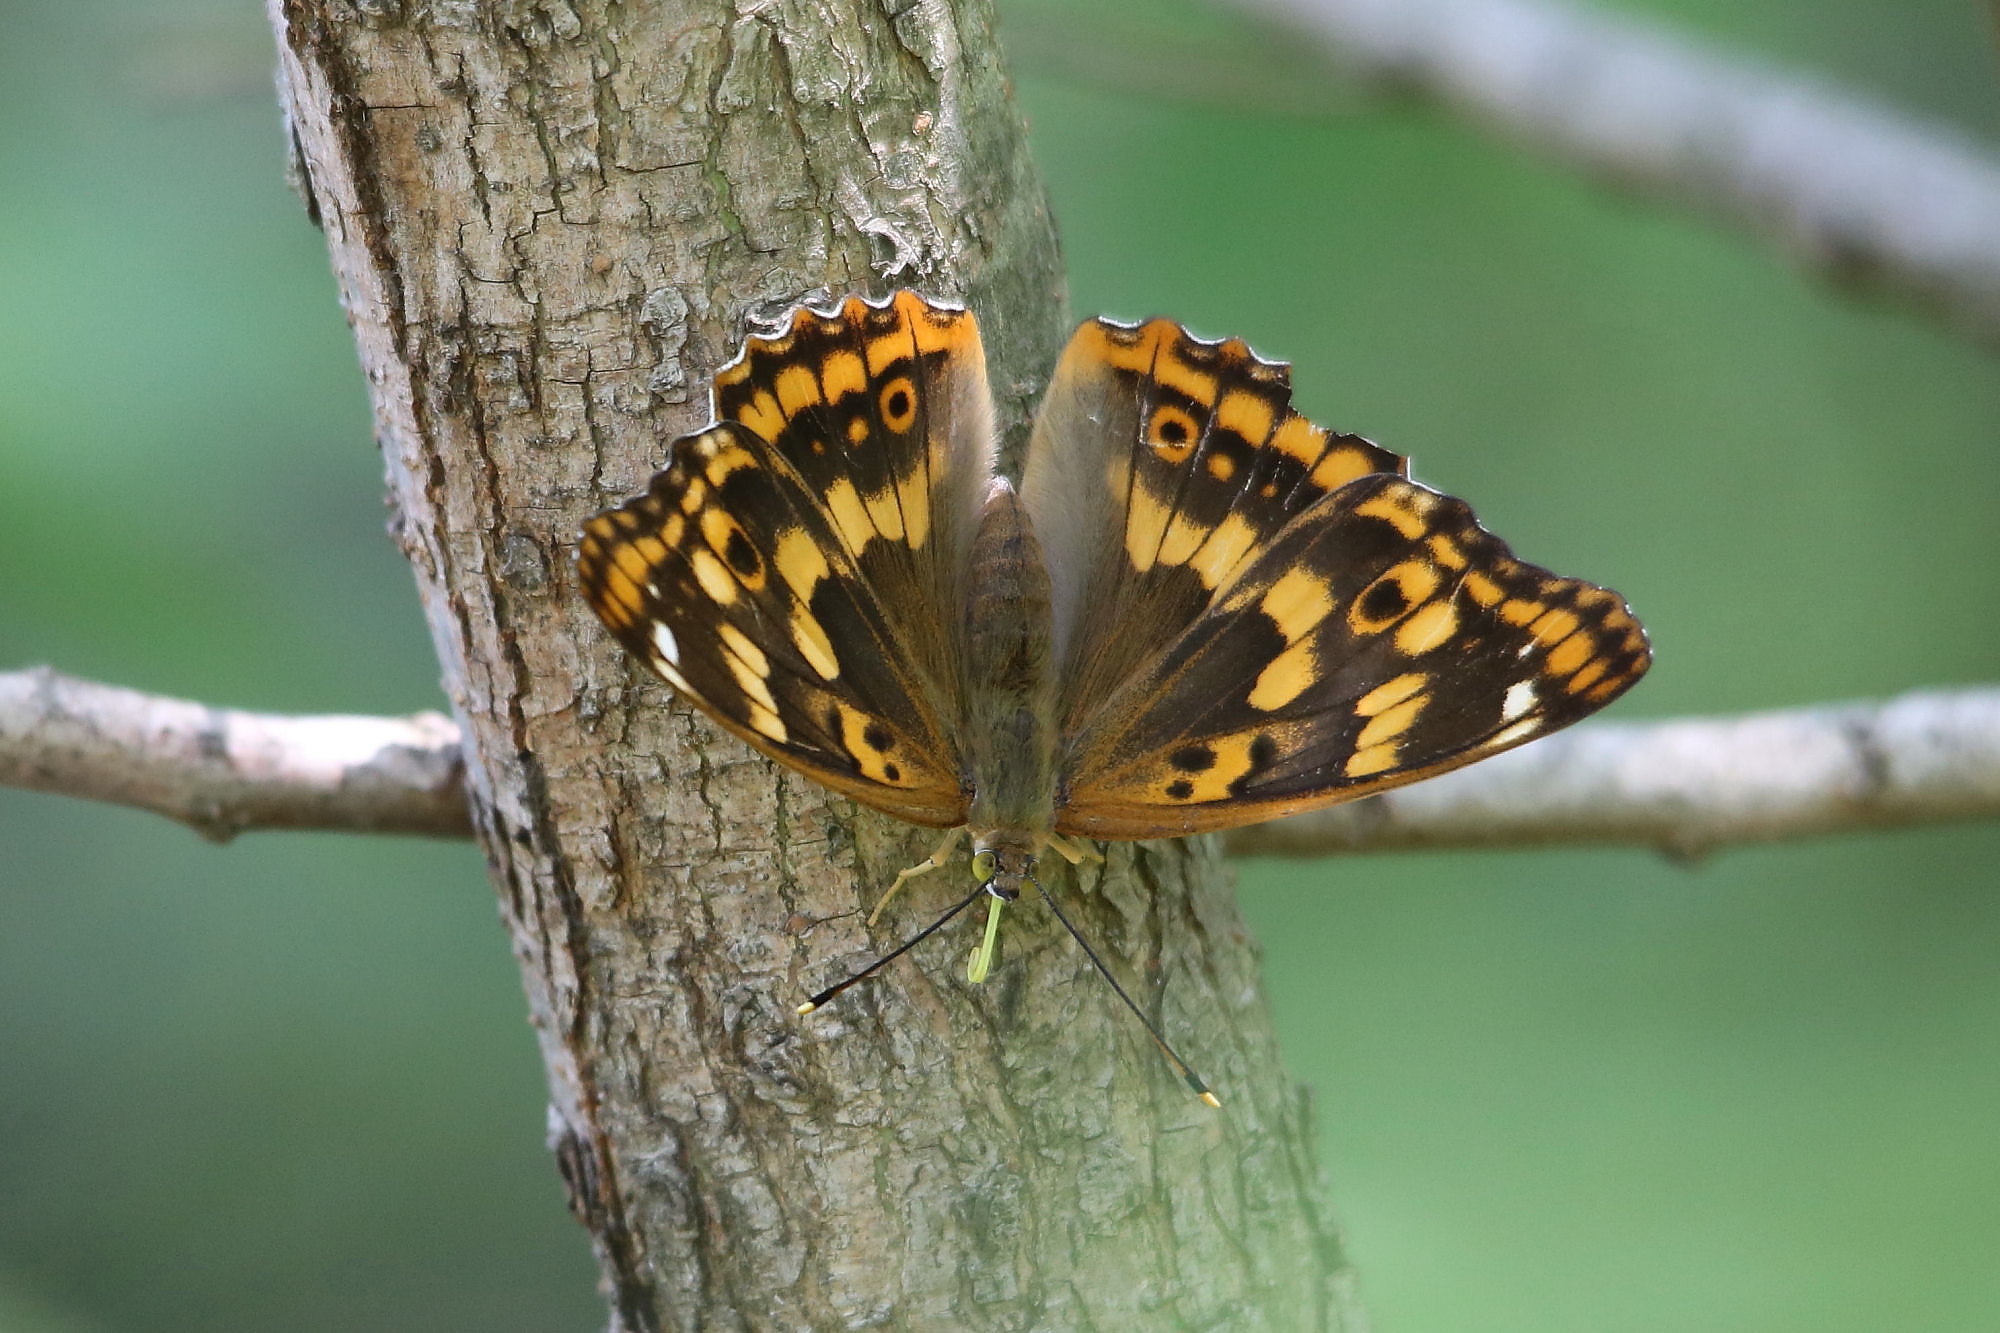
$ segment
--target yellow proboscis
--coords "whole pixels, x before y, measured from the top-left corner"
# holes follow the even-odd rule
[[[989,897],[987,921],[982,941],[972,952],[967,971],[968,981],[974,984],[981,984],[987,979],[997,947],[999,921],[1005,902],[998,895]]]

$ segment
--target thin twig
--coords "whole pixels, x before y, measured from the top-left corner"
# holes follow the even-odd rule
[[[1841,831],[2000,817],[2000,688],[1911,693],[1886,703],[1822,706],[1728,718],[1591,724],[1422,784],[1228,834],[1226,848],[1236,856],[1312,856],[1391,849],[1584,844],[1639,844],[1687,856],[1725,845],[1799,838]],[[252,828],[295,828],[468,837],[457,728],[437,713],[404,718],[281,716],[222,709],[86,682],[39,668],[0,675],[0,783],[152,809],[220,840]]]
[[[1895,299],[1932,313],[1988,345],[2000,345],[2000,158],[1962,132],[1819,81],[1712,48],[1638,19],[1584,11],[1549,0],[1228,0],[1240,9],[1277,20],[1322,45],[1345,67],[1362,76],[1445,104],[1509,137],[1606,180],[1672,196],[1767,238],[1802,266],[1837,285]]]
[[[1649,846],[1687,857],[1727,845],[1782,840],[1853,830],[2000,817],[2000,689],[1908,693],[1886,703],[1823,706],[1726,718],[1583,726],[1430,781],[1357,802],[1233,832],[1226,843],[1233,855],[1320,856],[1342,851],[1600,843]]]
[[[224,842],[242,830],[265,828],[315,829],[469,837],[458,728],[442,714],[424,713],[402,718],[351,716],[283,716],[217,708],[76,679],[44,667],[0,674],[0,783],[144,808],[184,823],[210,838]]]

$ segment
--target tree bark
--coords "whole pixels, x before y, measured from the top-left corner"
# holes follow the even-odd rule
[[[1248,939],[1211,845],[1115,846],[1107,868],[1053,880],[1155,1017],[1225,1099],[1219,1114],[1190,1097],[1046,912],[1027,902],[1009,915],[1003,965],[984,988],[962,980],[969,926],[807,1019],[791,1014],[802,996],[890,946],[960,888],[929,882],[869,931],[865,906],[933,841],[768,765],[676,703],[599,629],[574,587],[574,533],[591,512],[641,488],[671,437],[704,422],[708,374],[734,351],[748,318],[811,294],[905,286],[966,298],[981,318],[1005,424],[1015,437],[1067,328],[1055,240],[1001,69],[986,0],[614,4],[609,0],[272,0],[284,100],[371,387],[390,489],[467,750],[467,786],[550,1076],[550,1143],[601,1261],[617,1328],[1358,1328],[1361,1323],[1314,1162],[1310,1101],[1281,1070]]]

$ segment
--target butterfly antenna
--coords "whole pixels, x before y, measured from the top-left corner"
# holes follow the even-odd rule
[[[798,1015],[809,1014],[847,989],[872,975],[936,932],[969,907],[987,890],[983,883],[964,899],[952,907],[936,920],[893,951],[881,957],[860,971],[815,995],[795,1009]]]
[[[1083,935],[1064,913],[1053,897],[1043,888],[1038,880],[1030,876],[1046,903],[1120,999],[1139,1021],[1172,1067],[1204,1102],[1218,1109],[1221,1104],[1205,1083],[1186,1062],[1179,1057],[1152,1022],[1127,993]]]

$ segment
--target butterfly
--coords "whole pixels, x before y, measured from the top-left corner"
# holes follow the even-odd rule
[[[972,979],[990,962],[1000,907],[1032,884],[1040,857],[1093,857],[1090,840],[1159,838],[1219,830],[1346,801],[1459,767],[1569,725],[1623,694],[1649,666],[1647,635],[1617,593],[1519,561],[1460,501],[1410,480],[1407,460],[1358,436],[1324,430],[1290,408],[1289,370],[1236,340],[1204,341],[1172,321],[1085,321],[1068,341],[1037,410],[1018,482],[997,471],[998,437],[978,325],[971,311],[908,292],[795,309],[714,376],[713,425],[677,440],[645,493],[588,521],[578,551],[581,588],[599,618],[632,654],[729,733],[840,794],[910,823],[949,830],[942,846],[892,885],[942,866],[969,835],[975,890],[901,949],[801,1006],[803,1013],[905,951],[984,895],[990,912]],[[1194,1090],[1214,1101],[1046,893],[1042,894]]]

